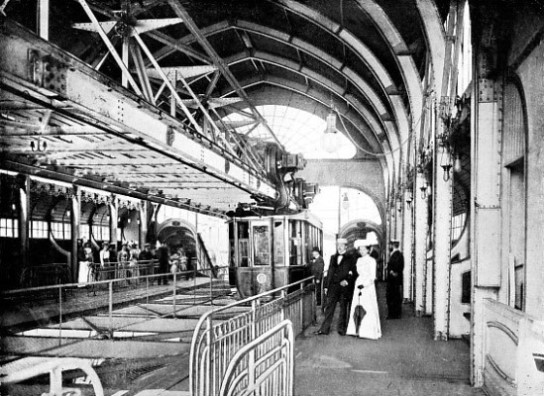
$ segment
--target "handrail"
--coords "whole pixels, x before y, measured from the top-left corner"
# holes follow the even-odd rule
[[[211,270],[214,277],[217,277],[217,272],[214,267],[214,265],[209,255],[208,249],[207,248],[200,233],[197,233],[197,242],[199,246],[198,253],[199,251],[199,256],[203,256],[203,257]],[[201,257],[196,258],[200,261]]]
[[[194,360],[197,350],[197,343],[199,340],[198,336],[204,323],[209,320],[211,316],[219,312],[224,311],[237,306],[253,302],[266,297],[271,296],[276,293],[286,291],[296,285],[301,285],[310,281],[315,281],[315,277],[312,275],[290,284],[267,291],[227,305],[216,308],[203,314],[200,318],[193,332],[191,343],[189,365],[189,371],[191,374],[189,378],[189,388],[194,390],[194,381],[193,374],[195,371],[195,364]]]
[[[60,287],[65,288],[106,284],[110,282],[121,281],[129,279],[130,278],[117,278],[113,279],[90,282],[75,283],[71,283],[52,285],[20,289],[5,290],[0,292],[0,296],[5,296],[19,294],[32,291],[55,290]],[[150,275],[140,276],[131,279],[138,279],[155,278],[165,276],[174,275],[170,272],[162,273]],[[174,274],[178,275],[182,275],[193,274],[196,270],[187,270],[185,271],[179,271]],[[211,271],[211,269],[202,269],[197,272],[204,272]],[[224,266],[222,267],[217,267],[217,269],[225,269],[230,267]]]
[[[61,395],[67,390],[62,388],[62,372],[70,370],[80,370],[90,377],[94,392],[96,396],[104,396],[103,388],[100,380],[96,372],[88,361],[82,359],[70,358],[57,358],[53,360],[50,358],[30,358],[36,364],[31,364],[26,367],[18,367],[17,361],[13,363],[5,365],[2,370],[2,382],[7,383],[16,383],[50,372],[50,395]]]
[[[224,389],[229,385],[229,378],[233,373],[241,359],[245,356],[247,352],[262,344],[267,340],[271,338],[281,331],[285,329],[287,330],[287,337],[290,348],[289,349],[289,354],[288,358],[290,363],[288,369],[288,392],[285,396],[289,396],[294,394],[294,334],[292,322],[290,320],[286,319],[242,348],[234,355],[225,373],[225,376],[221,386],[219,394],[222,396],[225,395],[228,389]]]

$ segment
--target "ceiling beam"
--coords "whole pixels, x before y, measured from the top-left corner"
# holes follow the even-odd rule
[[[219,69],[223,75],[235,90],[238,95],[246,102],[258,121],[260,122],[283,151],[285,151],[285,149],[265,120],[251,103],[250,99],[242,88],[233,74],[200,30],[192,18],[178,0],[168,0],[170,5],[178,17],[183,19],[185,25],[196,38],[198,42],[204,49],[213,62]]]

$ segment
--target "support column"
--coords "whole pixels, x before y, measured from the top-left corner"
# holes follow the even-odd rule
[[[424,288],[424,314],[427,316],[432,316],[434,312],[433,310],[434,286],[433,284],[434,280],[434,261],[432,257],[430,258],[426,255],[424,273],[425,273]],[[428,201],[428,205],[433,204],[430,202],[431,198],[429,196]],[[428,233],[431,233],[431,230],[428,226]]]
[[[19,193],[18,212],[18,228],[20,245],[20,262],[21,268],[27,268],[30,266],[29,257],[30,220],[29,216],[30,212],[30,180],[28,176],[24,175],[19,175],[18,178]]]
[[[472,154],[471,207],[471,255],[472,271],[471,348],[471,381],[474,386],[483,386],[483,371],[485,364],[485,320],[484,303],[485,299],[497,299],[501,281],[501,238],[501,203],[500,199],[501,185],[502,106],[503,87],[500,66],[495,63],[500,51],[497,37],[502,31],[497,22],[500,18],[487,8],[476,10],[475,17],[480,20],[484,29],[474,46],[475,71],[473,76],[471,139]]]
[[[434,320],[434,339],[447,341],[449,333],[449,312],[450,290],[450,279],[451,271],[450,267],[451,247],[452,190],[453,183],[450,176],[446,182],[444,179],[440,159],[449,155],[446,148],[435,143],[435,152],[436,152],[434,164],[435,170],[435,179],[433,184],[435,193],[435,209],[433,215],[434,239],[434,294],[433,304]]]
[[[404,215],[404,206],[402,198],[402,196],[399,192],[397,195],[398,196],[396,200],[395,201],[395,214],[396,220],[395,235],[395,239],[400,241],[402,247],[402,235]]]
[[[109,214],[110,218],[109,223],[109,229],[110,243],[114,244],[117,250],[117,238],[118,216],[118,207],[116,198],[113,194],[109,206]]]
[[[405,265],[403,275],[403,299],[409,301],[413,300],[412,280],[413,272],[412,247],[413,225],[413,216],[412,193],[408,191],[404,193],[404,210],[403,215],[404,215],[402,239],[402,250],[404,257]]]
[[[424,312],[424,296],[425,274],[428,226],[427,222],[428,212],[428,202],[427,198],[422,198],[420,188],[426,184],[425,176],[421,173],[417,173],[416,180],[416,186],[414,195],[415,211],[415,310],[416,316],[421,316]]]
[[[148,208],[147,201],[141,200],[139,206],[139,245],[142,250],[145,243],[147,239],[148,225]]]
[[[72,278],[72,282],[77,282],[79,272],[78,251],[78,240],[80,237],[81,202],[81,192],[79,186],[73,186],[73,193],[71,197],[71,213],[70,217],[71,229],[71,248],[70,265]]]

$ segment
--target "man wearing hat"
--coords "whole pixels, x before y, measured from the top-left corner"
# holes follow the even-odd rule
[[[153,255],[151,252],[151,248],[150,243],[145,243],[144,245],[144,249],[139,253],[138,260],[143,262],[143,266],[140,272],[140,274],[144,276],[149,275],[153,275],[153,269],[151,261],[153,259]]]
[[[324,281],[324,291],[327,299],[327,303],[325,309],[325,317],[319,330],[314,333],[318,335],[324,335],[329,334],[337,303],[340,303],[340,315],[337,329],[340,335],[346,335],[348,307],[353,293],[354,280],[357,276],[356,265],[356,258],[346,252],[347,240],[343,238],[337,239],[337,253],[331,256],[330,262],[327,275]]]
[[[399,250],[399,241],[395,240],[390,240],[390,248],[392,252],[389,259],[387,267],[387,291],[386,293],[388,309],[388,315],[387,319],[400,319],[402,312],[402,291],[403,279],[404,259],[402,254]]]

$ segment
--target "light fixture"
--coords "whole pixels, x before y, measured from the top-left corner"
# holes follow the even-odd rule
[[[336,125],[337,118],[336,113],[332,105],[330,111],[326,118],[326,127],[323,134],[322,139],[322,145],[324,150],[329,153],[333,153],[337,150],[338,146],[338,138],[337,134]]]
[[[441,163],[440,165],[443,170],[443,180],[446,182],[450,180],[450,170],[451,170],[453,166],[451,163],[451,156],[447,147],[443,147],[441,155]]]
[[[406,202],[408,205],[412,205],[411,204],[413,200],[412,191],[408,191],[406,197]]]
[[[349,205],[349,199],[347,193],[344,193],[343,196],[342,202],[342,206],[344,209],[348,209]]]
[[[460,155],[458,154],[456,154],[454,164],[454,171],[459,172],[462,170],[462,164],[460,159]]]
[[[421,192],[421,197],[422,199],[426,199],[427,195],[427,190],[428,188],[427,183],[425,180],[424,182],[420,188]]]

